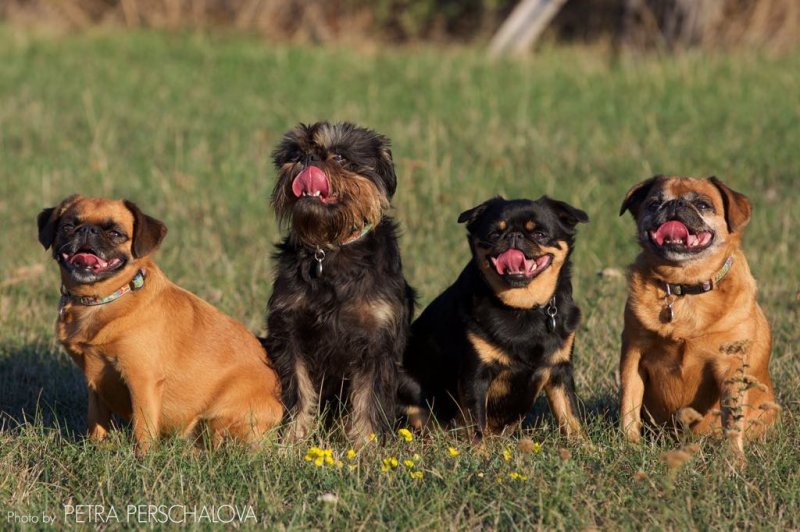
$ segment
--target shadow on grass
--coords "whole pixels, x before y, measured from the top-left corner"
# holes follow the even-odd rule
[[[598,423],[615,428],[619,420],[617,399],[615,394],[608,392],[603,392],[580,401],[579,406],[579,419],[588,426]],[[533,407],[523,422],[523,429],[535,429],[547,426],[555,426],[555,421],[544,394],[540,394],[537,398]]]
[[[86,401],[86,387],[82,373],[63,352],[44,343],[21,343],[8,342],[0,344],[0,415],[0,432],[13,431],[25,425],[34,425],[58,429],[64,436],[75,438],[85,431]]]
[[[0,344],[0,424],[0,432],[14,431],[22,426],[31,425],[57,429],[66,437],[79,440],[85,431],[86,407],[86,385],[82,373],[63,351],[45,343],[29,343],[7,342]],[[598,423],[616,427],[618,416],[615,394],[604,392],[587,398],[580,403],[581,418],[588,426]],[[535,429],[554,426],[555,422],[544,394],[540,394],[523,423],[523,429]]]

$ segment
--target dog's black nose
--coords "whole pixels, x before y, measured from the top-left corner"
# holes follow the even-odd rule
[[[663,207],[665,209],[668,216],[672,216],[678,213],[682,209],[688,206],[688,202],[682,198],[678,198],[669,201],[664,204]]]
[[[85,238],[90,236],[99,234],[99,229],[96,225],[87,224],[78,228],[77,234]]]
[[[510,232],[507,236],[509,243],[509,247],[519,249],[523,242],[524,237],[522,233],[514,231],[516,232]]]

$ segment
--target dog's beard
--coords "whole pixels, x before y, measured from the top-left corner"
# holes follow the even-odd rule
[[[297,198],[291,189],[292,177],[284,174],[273,198],[273,204],[280,220],[290,221],[292,234],[302,242],[309,246],[320,247],[345,243],[367,225],[376,226],[380,221],[383,213],[389,206],[389,200],[370,179],[357,174],[329,175],[331,188],[337,198],[335,203],[325,203],[314,197],[303,197]]]

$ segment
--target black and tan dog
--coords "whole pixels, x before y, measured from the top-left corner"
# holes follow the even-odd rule
[[[414,323],[404,359],[405,370],[421,384],[423,402],[410,417],[412,424],[419,426],[427,421],[422,413],[430,407],[441,424],[462,419],[475,425],[474,437],[479,438],[486,432],[496,433],[517,422],[530,410],[538,393],[544,389],[552,411],[562,432],[569,436],[581,435],[573,378],[572,351],[581,312],[572,299],[570,261],[577,223],[589,221],[587,214],[563,202],[544,197],[537,200],[507,200],[497,197],[461,214],[458,221],[467,223],[468,239],[473,257],[454,284],[435,299]]]
[[[272,155],[279,174],[273,193],[273,205],[280,220],[290,223],[288,235],[278,247],[274,289],[269,304],[267,344],[282,380],[284,405],[295,415],[291,438],[303,438],[311,427],[317,407],[349,407],[348,434],[358,445],[393,424],[401,360],[413,310],[414,295],[403,276],[395,222],[386,214],[397,184],[388,138],[350,123],[322,123],[300,125],[287,133]]]
[[[243,326],[196,296],[171,283],[151,258],[167,232],[164,223],[142,213],[133,202],[72,196],[55,207],[43,210],[38,217],[39,240],[46,249],[51,247],[61,270],[62,295],[56,328],[59,339],[86,377],[88,388],[88,432],[91,439],[103,439],[111,427],[112,413],[132,422],[138,454],[146,452],[160,434],[175,433],[188,438],[198,437],[201,426],[206,424],[216,446],[225,435],[253,444],[282,418],[278,381],[257,338]]]
[[[656,176],[632,187],[622,203],[620,215],[629,209],[637,223],[638,238],[642,251],[631,268],[621,355],[621,427],[629,441],[640,440],[642,418],[657,425],[672,425],[681,420],[698,434],[724,430],[740,455],[744,437],[758,435],[775,420],[774,394],[768,368],[771,346],[770,328],[756,300],[756,284],[741,248],[742,233],[751,216],[751,205],[745,196],[732,190],[714,177],[703,179]]]

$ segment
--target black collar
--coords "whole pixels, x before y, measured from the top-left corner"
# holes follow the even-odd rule
[[[698,284],[675,284],[665,283],[667,296],[673,295],[680,296],[701,294],[713,290],[718,284],[729,272],[733,262],[733,256],[729,256],[726,260],[721,269],[716,272],[710,279]]]

